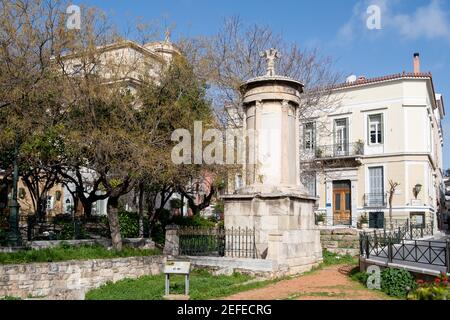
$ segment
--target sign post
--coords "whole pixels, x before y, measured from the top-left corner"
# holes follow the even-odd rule
[[[189,286],[190,262],[186,261],[182,261],[168,260],[165,265],[164,269],[165,279],[165,294],[164,298],[168,300],[189,300]],[[185,295],[170,295],[170,275],[185,275]]]

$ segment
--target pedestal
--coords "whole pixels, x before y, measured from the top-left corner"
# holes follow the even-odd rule
[[[293,274],[307,271],[322,261],[322,250],[320,242],[320,231],[315,225],[313,208],[316,198],[291,194],[276,193],[272,194],[252,194],[228,195],[224,197],[225,209],[225,228],[255,228],[255,241],[257,252],[257,258],[277,261],[280,269],[287,270],[289,274]]]

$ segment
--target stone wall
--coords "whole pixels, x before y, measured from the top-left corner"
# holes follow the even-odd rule
[[[359,255],[359,231],[355,229],[347,228],[342,228],[340,229],[321,229],[320,234],[322,248],[334,253],[341,254]]]
[[[114,282],[127,278],[136,278],[147,275],[155,275],[161,273],[163,269],[164,260],[164,256],[149,256],[145,257],[135,257],[114,259],[75,261],[25,264],[17,265],[0,265],[0,297],[10,296],[23,298],[36,297],[59,300],[65,299],[78,300],[84,299],[85,293],[91,289],[96,288],[109,281]]]

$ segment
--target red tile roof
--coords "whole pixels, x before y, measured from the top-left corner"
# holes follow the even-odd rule
[[[357,79],[356,81],[349,83],[343,83],[334,85],[325,89],[341,89],[349,87],[353,87],[363,85],[381,82],[399,79],[410,78],[421,78],[419,79],[427,78],[432,80],[432,75],[430,72],[424,73],[402,72],[404,73],[400,73],[379,77],[363,79]]]

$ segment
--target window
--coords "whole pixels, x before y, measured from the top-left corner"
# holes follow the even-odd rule
[[[384,171],[383,167],[373,167],[369,169],[369,206],[380,206],[384,205]]]
[[[369,140],[369,144],[373,145],[374,144],[383,144],[383,115],[381,114],[378,114],[374,115],[369,115],[368,120]]]
[[[243,179],[241,174],[237,174],[235,177],[235,190],[238,190],[242,188],[243,186]]]
[[[384,228],[384,213],[382,212],[370,212],[369,215],[369,228],[381,229]]]
[[[314,172],[304,172],[301,177],[302,182],[308,192],[309,195],[315,197],[317,196],[316,185],[316,173]]]
[[[339,120],[335,120],[334,127],[335,127],[334,131],[335,149],[335,154],[338,155],[346,155],[346,154],[348,150],[348,123],[347,119],[337,119]]]
[[[425,214],[423,213],[412,213],[410,214],[411,218],[411,224],[416,227],[425,227]]]
[[[308,123],[304,125],[304,149],[307,150],[314,150],[315,148],[315,123]]]

